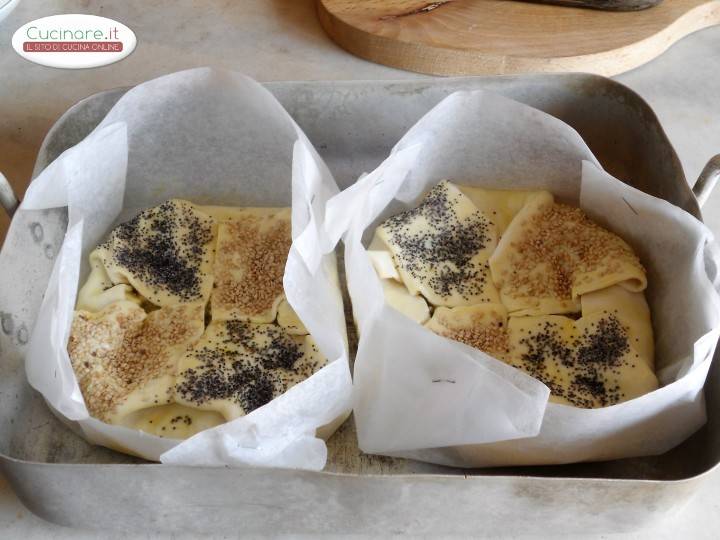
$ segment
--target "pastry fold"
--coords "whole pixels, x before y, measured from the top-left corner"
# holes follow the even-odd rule
[[[214,255],[216,221],[187,201],[173,199],[142,212],[132,219],[114,228],[106,242],[99,246],[91,256],[91,265],[94,259],[102,264],[112,284],[128,284],[142,297],[155,306],[170,306],[184,303],[207,302],[212,289],[212,262]]]
[[[90,254],[90,274],[79,292],[68,349],[89,413],[98,419],[164,437],[183,438],[244,415],[273,399],[327,364],[304,325],[284,296],[283,277],[291,240],[290,208],[237,208],[214,206],[197,206],[183,200],[170,200],[113,229],[107,240]]]
[[[488,302],[495,303],[500,299],[490,277],[488,259],[497,245],[497,232],[491,221],[453,184],[443,181],[430,190],[418,207],[390,218],[378,227],[376,235],[388,248],[391,253],[400,278],[411,294],[420,294],[433,305],[450,307]]]
[[[658,381],[651,366],[653,361],[641,353],[634,338],[633,328],[623,324],[627,314],[619,315],[614,312],[595,311],[575,320],[565,316],[553,315],[530,317],[510,317],[508,325],[510,355],[506,361],[512,365],[527,372],[547,385],[551,391],[551,400],[584,408],[603,407],[619,403],[641,396],[658,388]]]
[[[580,311],[580,295],[617,285],[634,292],[643,291],[647,285],[645,271],[631,248],[621,238],[597,225],[579,209],[554,202],[550,193],[530,199],[513,220],[489,260],[493,280],[498,287],[502,303],[507,307],[510,314],[515,316],[571,313]]]
[[[654,367],[654,345],[650,310],[643,292],[647,285],[645,270],[630,246],[617,236],[594,223],[579,209],[557,203],[548,191],[512,191],[453,185],[445,180],[432,189],[417,208],[390,218],[378,227],[367,252],[382,283],[386,304],[439,335],[469,345],[532,375],[551,388],[551,401],[584,408],[604,407],[632,399],[658,388]],[[452,283],[446,290],[437,290],[437,283]]]
[[[441,336],[458,341],[492,355],[500,359],[506,358],[510,353],[507,329],[507,311],[502,304],[481,304],[477,305],[451,308],[441,307],[437,308],[432,317],[425,325],[430,330]]]
[[[257,323],[270,323],[276,319],[279,305],[284,298],[283,279],[287,256],[292,242],[291,235],[290,209],[281,209],[274,212],[270,211],[259,212],[239,210],[218,226],[217,250],[213,268],[215,284],[211,300],[212,320],[244,320]]]
[[[304,380],[326,364],[310,335],[292,335],[276,324],[259,324],[242,321],[212,321],[202,337],[179,362],[174,399],[179,403],[205,411],[216,411],[229,421],[242,416],[264,405],[296,384]]]
[[[76,311],[68,347],[68,352],[89,412],[93,416],[106,422],[143,430],[149,433],[166,436],[189,436],[193,433],[221,423],[222,418],[215,415],[199,414],[196,410],[169,406],[176,404],[172,392],[178,362],[186,348],[199,339],[204,329],[204,306],[200,303],[179,305],[161,308],[147,313],[134,302],[118,301],[97,312]],[[182,416],[182,425],[178,424],[177,416]]]

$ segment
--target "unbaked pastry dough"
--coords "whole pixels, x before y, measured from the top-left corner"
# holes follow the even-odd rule
[[[376,233],[368,248],[367,252],[370,259],[376,272],[381,279],[394,279],[401,282],[400,275],[395,265],[391,251]]]
[[[237,211],[230,219],[220,223],[218,227],[217,250],[213,269],[215,281],[211,304],[212,320],[244,320],[259,323],[268,323],[276,320],[278,307],[283,298],[283,277],[291,240],[290,209],[280,209],[274,212],[258,212],[253,210]]]
[[[436,308],[431,319],[424,326],[441,336],[458,341],[475,348],[479,349],[500,359],[507,357],[510,351],[508,342],[507,327],[507,311],[502,304],[477,304],[479,305],[450,308],[442,307]]]
[[[307,335],[291,335],[277,324],[259,324],[236,320],[211,322],[202,337],[180,361],[175,389],[175,400],[179,403],[202,410],[219,412],[227,420],[238,418],[265,404],[308,377],[326,364],[311,336]]]
[[[493,222],[500,236],[504,233],[514,218],[527,203],[534,199],[552,197],[551,193],[544,191],[494,190],[471,186],[458,185],[457,188],[470,199],[473,204]]]
[[[289,208],[237,208],[195,205],[183,200],[172,200],[145,211],[112,231],[107,241],[90,254],[90,274],[79,293],[68,349],[89,413],[98,419],[164,437],[184,438],[245,414],[261,406],[320,369],[326,362],[301,320],[284,297],[282,278],[291,241]]]
[[[548,191],[506,191],[454,185],[444,181],[430,191],[419,208],[391,218],[379,226],[367,251],[383,286],[386,303],[437,334],[481,350],[538,378],[551,389],[551,401],[586,408],[604,407],[638,397],[659,387],[654,371],[653,337],[650,311],[643,292],[647,284],[645,272],[634,252],[623,240],[589,220],[581,210],[556,203]],[[459,295],[439,296],[431,284],[444,269],[422,260],[427,254],[432,262],[440,252],[449,260],[454,250],[464,250],[455,233],[467,241],[462,221],[481,214],[487,224],[475,232],[481,236],[499,234],[499,243],[489,242],[481,254],[489,263],[491,275],[468,272],[464,289],[497,287],[499,295],[458,299]]]
[[[430,318],[430,310],[428,304],[422,296],[410,294],[404,286],[396,281],[389,279],[383,279],[381,282],[386,302],[392,307],[409,318],[418,323],[422,324]]]
[[[97,312],[78,311],[75,315],[68,347],[68,352],[89,412],[92,416],[109,423],[129,426],[134,418],[139,418],[138,411],[174,403],[172,392],[178,360],[187,348],[202,335],[204,328],[204,305],[197,303],[165,307],[147,313],[135,303],[121,300],[105,307]],[[184,412],[191,418],[184,429],[188,432],[207,423],[207,419],[195,418],[194,410]],[[158,421],[146,426],[148,432],[160,435],[166,425]]]
[[[497,232],[491,221],[453,184],[443,181],[430,190],[418,207],[390,218],[380,225],[375,233],[390,251],[402,281],[411,294],[422,294],[431,304],[439,306],[456,306],[499,301],[498,294],[490,278],[487,262],[497,243]]]
[[[100,258],[98,251],[92,252],[89,258],[91,270],[86,282],[81,288],[78,294],[77,309],[81,311],[95,312],[100,311],[107,306],[116,302],[125,300],[138,304],[142,303],[141,297],[135,293],[132,287],[126,284],[120,284],[114,285],[107,272]]]
[[[615,315],[627,329],[630,342],[651,369],[654,369],[654,339],[652,329],[650,310],[643,292],[632,292],[619,285],[585,294],[581,296],[582,312],[584,316],[597,312]]]
[[[310,334],[292,307],[286,299],[283,299],[279,304],[277,312],[277,322],[288,334],[295,335],[301,335]]]
[[[509,348],[511,352],[507,362],[527,372],[543,382],[551,389],[553,401],[586,408],[602,407],[619,403],[641,396],[658,388],[658,382],[651,365],[651,360],[644,356],[636,346],[631,329],[623,323],[625,315],[620,316],[614,312],[596,311],[582,316],[579,320],[557,315],[518,317],[509,317]]]
[[[551,194],[530,200],[515,217],[503,236],[489,262],[493,280],[498,286],[503,303],[513,315],[531,315],[556,314],[578,312],[580,295],[617,285],[635,292],[643,291],[647,285],[645,272],[634,252],[622,239],[594,223],[580,209],[553,202]]]
[[[180,303],[206,302],[210,295],[213,281],[211,269],[215,239],[216,222],[189,202],[181,200],[170,200],[157,206],[144,211],[114,229],[106,242],[99,246],[91,256],[91,260],[96,259],[100,261],[113,284],[129,284],[141,296],[156,306],[168,306]]]

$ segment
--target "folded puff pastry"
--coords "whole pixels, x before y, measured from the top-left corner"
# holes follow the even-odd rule
[[[147,210],[112,231],[107,241],[90,254],[91,273],[80,291],[68,351],[90,414],[104,421],[167,437],[184,438],[252,411],[312,374],[326,363],[302,322],[284,297],[282,278],[291,241],[289,208],[237,208],[195,205],[183,200],[172,200]]]
[[[432,317],[424,326],[439,335],[465,344],[478,349],[499,359],[504,359],[508,357],[510,352],[507,330],[507,309],[501,304],[479,304],[479,305],[450,308],[442,307],[436,308]]]
[[[204,328],[204,307],[199,303],[166,307],[147,313],[134,302],[118,301],[94,313],[83,311],[76,312],[68,345],[68,352],[89,412],[94,417],[109,423],[142,429],[151,434],[183,438],[223,422],[222,416],[176,405],[172,391],[178,362],[184,351],[202,335]]]
[[[513,316],[572,313],[579,311],[580,295],[606,288],[617,284],[630,291],[643,291],[647,285],[645,271],[631,248],[619,237],[596,224],[579,209],[554,202],[551,194],[546,192],[542,196],[534,197],[524,206],[512,221],[489,260],[493,281],[497,284],[502,302]]]
[[[239,210],[229,219],[221,223],[218,228],[217,250],[214,267],[215,285],[211,301],[212,320],[243,320],[259,323],[269,323],[276,319],[279,305],[284,300],[283,279],[288,253],[292,242],[291,237],[290,208],[261,212]]]
[[[498,293],[490,278],[488,260],[497,243],[497,232],[491,221],[453,184],[443,181],[430,190],[418,207],[390,218],[377,228],[378,243],[384,244],[390,253],[402,281],[412,295],[420,294],[433,305],[446,306],[469,305],[486,302],[499,302]]]
[[[454,185],[444,181],[430,191],[419,208],[388,220],[378,228],[367,252],[382,283],[387,304],[437,334],[470,345],[531,374],[551,387],[551,401],[587,408],[608,406],[637,397],[659,387],[654,371],[653,334],[650,313],[643,291],[648,285],[644,269],[630,247],[620,238],[592,222],[581,210],[556,203],[548,191],[507,191]],[[428,227],[435,211],[421,208],[430,204],[431,209],[440,204],[439,215],[451,214],[450,230],[462,230],[462,219],[480,211],[500,240],[489,251],[490,284],[497,286],[498,294],[441,301],[427,290],[438,269],[407,256],[408,249],[421,256],[428,252],[456,249],[452,232],[445,237]],[[467,274],[468,281],[487,281],[487,274]],[[408,277],[403,257],[412,259],[414,274]],[[431,243],[451,238],[444,246]],[[581,318],[561,316],[579,313]],[[423,242],[427,249],[416,249]]]
[[[180,360],[174,397],[177,402],[202,410],[217,411],[228,421],[240,417],[265,404],[307,378],[327,363],[310,335],[292,335],[277,324],[260,324],[234,320],[236,321],[212,321],[202,337]]]
[[[467,344],[530,374],[547,385],[551,391],[551,401],[585,408],[604,407],[632,399],[658,388],[658,382],[653,370],[652,347],[652,333],[649,315],[643,294],[628,292],[619,286],[595,292],[592,300],[583,304],[582,317],[578,320],[558,315],[510,317],[502,304],[488,304],[451,308],[439,307],[425,326],[439,335]],[[623,299],[615,304],[619,294]]]
[[[91,263],[99,260],[112,284],[128,284],[142,297],[155,306],[168,306],[194,302],[207,303],[213,285],[212,270],[217,225],[215,220],[187,201],[179,200],[170,200],[157,206],[144,211],[113,229],[107,241],[97,248],[91,256]]]
[[[547,197],[548,191],[501,190],[489,189],[458,184],[457,188],[470,199],[473,204],[490,219],[495,226],[499,235],[504,233],[514,218],[528,202],[539,197]]]

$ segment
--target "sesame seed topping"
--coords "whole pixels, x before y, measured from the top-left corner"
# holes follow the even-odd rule
[[[153,409],[176,403],[186,406],[203,405],[215,400],[229,400],[241,407],[245,414],[263,405],[324,366],[326,362],[308,335],[290,336],[276,323],[272,311],[284,294],[282,280],[291,240],[289,208],[264,211],[213,208],[223,221],[219,224],[187,202],[172,200],[147,210],[113,230],[105,243],[98,248],[99,261],[113,280],[130,281],[129,290],[136,288],[141,301],[117,300],[98,312],[77,311],[67,348],[90,414],[110,423],[123,421],[119,412],[137,390],[137,397]],[[181,432],[194,421],[192,416],[180,415],[170,418],[165,426],[155,426],[155,431]],[[239,319],[271,310],[272,324],[255,324]],[[168,387],[146,397],[142,392],[147,383],[170,380]],[[230,320],[214,320],[216,306],[223,307]],[[222,327],[222,339],[217,339],[216,328]],[[191,366],[178,371],[189,357]],[[215,412],[224,410],[221,403]]]
[[[510,245],[509,263],[496,278],[497,284],[503,293],[511,297],[555,298],[565,300],[571,300],[573,288],[618,272],[628,265],[644,275],[644,269],[630,247],[617,236],[594,223],[581,209],[557,203],[548,202],[522,224],[523,235]]]
[[[149,382],[162,376],[174,374],[175,366],[173,348],[194,342],[202,333],[202,305],[186,305],[162,308],[146,315],[141,308],[130,302],[119,302],[109,306],[97,316],[83,312],[77,312],[74,318],[68,348],[69,355],[89,411],[94,416],[101,419],[108,419],[113,410],[133,392]]]
[[[292,242],[290,222],[287,216],[260,217],[252,214],[220,225],[217,253],[214,267],[215,277],[215,287],[212,297],[213,317],[218,318],[245,318],[264,313],[272,309],[283,292],[283,277],[288,254]]]
[[[502,356],[509,352],[508,334],[502,323],[493,322],[486,324],[475,324],[469,327],[437,332],[441,335],[448,338],[465,344],[487,353]]]

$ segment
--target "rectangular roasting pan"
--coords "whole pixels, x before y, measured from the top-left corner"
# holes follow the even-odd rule
[[[64,209],[16,214],[3,249],[13,258],[0,272],[3,277],[23,275],[31,294],[0,283],[0,468],[21,500],[32,512],[51,522],[76,527],[132,531],[225,532],[255,534],[270,533],[463,534],[578,533],[606,533],[633,530],[678,513],[720,460],[720,361],[716,358],[705,386],[709,423],[681,446],[661,456],[577,465],[463,470],[361,454],[357,448],[352,418],[330,439],[328,464],[324,472],[257,469],[193,468],[150,464],[85,442],[51,414],[40,395],[27,385],[23,365],[24,350],[67,222]],[[668,200],[700,218],[698,202],[706,197],[719,173],[718,158],[712,160],[695,186],[696,194],[689,188],[677,156],[650,107],[635,93],[615,81],[594,75],[546,74],[539,75],[396,82],[288,82],[267,84],[322,154],[343,189],[362,173],[374,169],[412,124],[444,97],[456,90],[489,89],[546,111],[576,128],[609,173],[645,191]],[[37,159],[34,175],[91,131],[127,89],[117,89],[90,96],[67,111],[48,133]],[[390,113],[376,114],[378,102]]]

